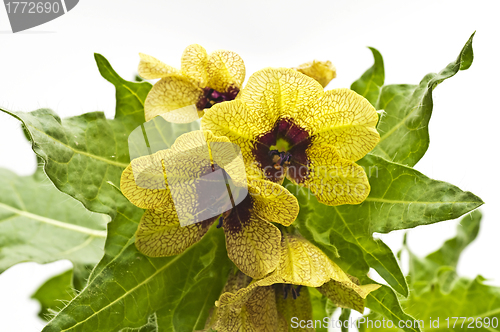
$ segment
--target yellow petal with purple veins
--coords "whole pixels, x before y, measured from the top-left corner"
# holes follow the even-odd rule
[[[331,300],[335,306],[345,308],[357,310],[358,312],[363,313],[365,304],[364,300],[369,293],[381,287],[381,285],[374,284],[370,284],[359,286],[351,282],[341,282],[333,280],[318,288],[320,292]]]
[[[246,275],[237,269],[236,271],[232,271],[229,275],[225,287],[224,285],[223,293],[234,293],[241,289],[242,289],[249,285],[252,280],[252,278]]]
[[[230,141],[236,144],[240,147],[242,155],[247,166],[247,172],[251,175],[259,176],[262,172],[255,167],[252,163],[254,159],[253,152],[255,144],[260,144],[256,137],[271,130],[277,118],[272,117],[270,113],[263,113],[259,114],[252,111],[244,105],[242,101],[238,99],[233,101],[217,104],[206,111],[204,116],[201,121],[201,125],[203,129],[212,131],[215,135],[228,137]]]
[[[167,65],[152,56],[141,53],[139,53],[140,59],[141,59],[139,64],[138,71],[140,76],[146,79],[156,79],[166,77],[170,75],[179,75],[182,73],[177,69]]]
[[[213,131],[217,135],[222,135],[239,145],[250,177],[264,177],[276,183],[282,183],[285,174],[293,183],[310,187],[311,191],[317,195],[319,201],[329,205],[358,204],[366,198],[370,189],[366,175],[360,167],[353,163],[374,148],[379,140],[379,135],[375,127],[378,119],[375,109],[365,98],[348,89],[339,89],[325,92],[317,81],[292,69],[282,68],[277,69],[267,68],[253,74],[237,100],[217,105],[206,111],[202,124],[203,128]]]
[[[324,93],[322,87],[317,81],[294,70],[286,68],[266,68],[255,73],[250,77],[247,84],[241,93],[241,99],[245,104],[251,113],[253,117],[265,114],[267,118],[275,119],[282,118],[290,118],[294,119],[295,124],[307,130],[310,129],[304,125],[308,123],[302,119],[309,117],[311,112],[310,109]]]
[[[197,168],[209,162],[216,165],[216,169],[223,168],[230,177],[233,183],[241,187],[247,187],[247,178],[244,163],[238,146],[230,141],[227,137],[214,135],[210,130],[194,131],[184,134],[177,138],[171,149],[180,155],[186,154],[186,151],[191,151],[193,161],[190,163]],[[189,160],[184,160],[183,163],[188,164]],[[201,157],[204,161],[197,161]]]
[[[234,202],[239,203],[246,195],[246,179],[244,165],[242,161],[238,164],[234,159],[230,163],[227,159],[233,157],[237,158],[234,153],[235,147],[226,137],[216,137],[209,131],[194,131],[182,135],[175,141],[170,150],[172,154],[168,160],[164,160],[165,172],[172,198],[179,217],[179,222],[183,226],[203,221],[214,216],[218,216],[232,208]],[[222,165],[221,160],[227,163]]]
[[[285,332],[289,329],[276,329],[279,322],[278,314],[276,306],[275,293],[273,287],[260,287],[248,286],[252,279],[244,275],[240,270],[235,274],[231,273],[222,294],[216,304],[215,310],[208,326],[220,332],[245,331],[253,331],[257,332],[264,331],[274,332],[281,331]]]
[[[245,66],[241,57],[235,52],[223,50],[213,51],[209,56],[207,69],[208,71],[208,82],[207,86],[219,92],[228,92],[230,88],[241,89],[245,76]]]
[[[194,131],[179,136],[170,149],[159,151],[151,155],[135,158],[122,174],[120,186],[123,194],[135,205],[141,208],[152,209],[168,206],[173,206],[174,202],[178,203],[182,202],[185,204],[176,204],[178,209],[182,206],[197,206],[200,200],[197,196],[197,190],[203,181],[203,176],[212,171],[212,166],[209,147],[210,142],[223,142],[231,144],[227,138],[214,136],[211,132]],[[183,211],[192,216],[194,211]],[[188,201],[186,197],[193,197]]]
[[[253,293],[255,286],[248,287],[252,280],[252,278],[246,275],[239,270],[236,272],[231,272],[225,285],[222,293],[218,301],[216,301],[216,307],[220,307],[224,306],[229,305],[237,307],[243,305]],[[238,292],[238,297],[234,296]]]
[[[275,271],[268,276],[255,282],[256,286],[268,286],[277,283],[284,283],[314,287],[318,287],[332,279],[344,282],[351,282],[348,276],[319,249],[300,236],[284,233],[281,240],[280,261]]]
[[[200,240],[208,230],[214,219],[209,220],[184,227],[180,226],[174,206],[173,205],[161,210],[147,210],[143,215],[136,233],[136,246],[141,253],[151,257],[159,257],[176,255],[181,253],[189,247]]]
[[[161,161],[168,156],[165,150],[150,156],[146,156],[134,159],[128,167],[123,172],[121,177],[120,186],[123,195],[133,204],[144,209],[153,209],[168,205],[172,203],[169,187],[167,186]]]
[[[308,289],[293,288],[293,285],[301,285],[319,288],[322,293],[327,296],[338,306],[362,311],[364,307],[364,300],[369,293],[379,288],[381,285],[371,284],[360,286],[356,283],[357,279],[346,274],[319,249],[300,236],[284,233],[281,243],[280,261],[277,269],[263,279],[250,281],[240,273],[230,275],[228,283],[216,304],[216,308],[209,327],[226,331],[268,331],[267,326],[272,320],[275,328],[270,331],[287,331],[291,317],[303,316],[303,320],[312,319],[312,310],[309,298]],[[263,324],[257,329],[253,323],[255,317],[259,317]],[[293,296],[287,296],[285,300],[282,294],[292,291]],[[265,294],[272,291],[275,296],[273,300]],[[259,305],[260,309],[267,309],[267,311],[253,309],[254,304]],[[276,321],[275,314],[276,310],[278,313]],[[228,325],[230,329],[225,330]]]
[[[288,294],[284,299],[284,293],[288,291],[284,288],[288,286],[282,284],[275,285],[276,299],[278,311],[283,318],[287,327],[292,325],[293,316],[300,321],[304,321],[313,320],[312,307],[308,289],[307,287],[302,287],[299,292],[299,295],[294,298],[293,295]],[[291,331],[304,332],[315,332],[315,328],[300,328],[294,329]],[[284,330],[288,332],[288,328]]]
[[[267,276],[259,280],[255,280],[246,287],[238,290],[232,293],[227,292],[222,294],[219,300],[215,304],[220,308],[226,306],[240,306],[250,300],[254,295],[257,289],[276,284],[285,284],[300,285],[312,287],[320,287],[332,280],[355,289],[360,292],[368,292],[377,288],[377,285],[357,286],[343,270],[330,260],[322,251],[300,236],[285,233],[282,238],[280,248],[280,260],[276,270]]]
[[[347,89],[337,89],[326,91],[324,96],[319,100],[316,106],[312,107],[307,117],[304,116],[303,120],[311,130],[311,135],[314,137],[313,144],[320,144],[324,143],[335,146],[338,151],[341,158],[355,161],[360,159],[375,147],[379,141],[380,137],[375,127],[378,121],[378,117],[375,108],[363,97],[351,90]]]
[[[220,307],[217,308],[216,313],[217,316],[216,321],[212,328],[220,332],[232,332],[236,331],[255,332],[276,332],[280,331],[284,332],[288,330],[277,330],[277,326],[280,324],[276,304],[275,293],[273,287],[259,287],[252,289],[250,297],[245,297],[245,302],[241,298],[233,301],[229,306],[218,300]],[[234,297],[234,294],[226,293],[229,294]]]
[[[311,191],[321,203],[334,206],[344,204],[358,204],[364,201],[370,192],[370,186],[365,172],[363,168],[351,161],[340,158],[338,153],[334,147],[326,145],[320,145],[314,144],[306,150],[309,162],[307,175],[300,184]],[[289,177],[293,182],[293,177]]]
[[[336,69],[334,65],[329,61],[322,61],[314,60],[303,64],[293,69],[294,69],[314,79],[320,83],[324,87],[326,87],[330,81],[336,77]]]
[[[244,201],[231,211],[230,215],[224,219],[224,230],[226,237],[226,245],[229,257],[241,271],[253,278],[261,278],[275,269],[279,261],[280,231],[273,225],[259,218],[248,209],[245,208],[246,202]]]
[[[287,234],[282,237],[281,246],[281,260],[276,272],[284,281],[284,283],[288,283],[313,287],[319,287],[331,279],[342,281],[350,281],[349,277],[318,248],[302,237],[295,235]]]
[[[250,178],[248,184],[249,192],[253,199],[254,209],[254,213],[259,217],[266,221],[278,223],[287,226],[291,225],[298,215],[299,207],[296,197],[293,195],[281,185],[265,180]]]
[[[229,175],[232,182],[237,186],[247,188],[247,175],[245,165],[240,148],[237,144],[233,143],[225,136],[216,136],[210,131],[204,130],[205,138],[208,143],[211,158],[214,164],[224,169],[225,172]]]
[[[183,119],[184,122],[193,119],[192,121],[198,119],[198,112],[195,105],[203,94],[203,90],[191,82],[191,80],[183,76],[169,76],[162,79],[153,86],[148,95],[145,102],[145,116],[146,122],[159,115],[163,116],[167,121],[176,122],[176,117],[169,117],[169,113],[183,108],[178,116],[185,116],[190,119]]]
[[[183,134],[177,138],[171,148],[171,150],[175,152],[180,154],[184,153],[193,149],[203,148],[203,153],[200,149],[201,156],[209,161],[211,160],[210,144],[215,142],[220,143],[228,143],[231,141],[227,138],[222,136],[218,136],[214,135],[211,131],[205,130],[196,130]],[[219,149],[217,152],[221,152]]]
[[[184,75],[192,78],[195,83],[201,88],[205,87],[207,83],[207,72],[208,58],[206,50],[201,46],[197,44],[194,44],[187,47],[184,51],[181,60],[181,69]]]
[[[228,137],[231,141],[236,143],[241,146],[242,144],[242,150],[248,150],[249,146],[254,138],[272,129],[275,122],[278,118],[268,113],[259,114],[245,106],[241,99],[231,101],[217,104],[205,111],[205,115],[202,121],[202,129],[211,131],[216,135]]]
[[[189,137],[195,137],[197,132],[192,132],[183,135],[176,140],[171,149],[159,151],[151,155],[140,157],[132,160],[130,165],[126,168],[122,174],[120,186],[122,192],[127,199],[136,206],[147,209],[156,209],[168,206],[174,206],[174,200],[181,194],[194,197],[189,201],[183,200],[187,203],[194,204],[196,188],[193,182],[200,179],[200,176],[211,170],[211,166],[209,152],[206,141],[201,145],[187,146],[182,142],[189,141]],[[192,185],[185,185],[191,182]],[[178,150],[174,149],[177,145]]]

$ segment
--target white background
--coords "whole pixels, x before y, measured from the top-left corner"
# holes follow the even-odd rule
[[[11,33],[5,10],[0,7],[0,106],[15,111],[31,111],[41,107],[53,108],[62,118],[96,110],[103,110],[110,119],[114,113],[114,87],[100,76],[93,58],[93,52],[103,53],[122,77],[132,80],[139,60],[138,52],[150,54],[171,65],[179,66],[183,48],[192,43],[199,43],[209,51],[221,48],[236,51],[245,61],[248,76],[256,70],[270,66],[292,67],[313,59],[330,60],[336,65],[338,77],[326,88],[349,87],[373,62],[371,53],[365,46],[375,46],[385,57],[386,84],[401,83],[417,84],[426,73],[439,71],[455,58],[473,31],[477,30],[474,45],[475,58],[472,67],[440,85],[434,92],[434,110],[430,126],[431,143],[428,152],[416,167],[429,177],[450,182],[481,197],[486,203],[482,208],[484,217],[479,237],[463,254],[459,268],[459,274],[470,277],[480,274],[490,279],[492,284],[500,285],[499,249],[498,190],[500,183],[497,169],[499,138],[498,63],[500,59],[498,42],[500,30],[498,1],[326,1],[249,1],[245,4],[237,1],[180,1],[82,0],[74,9],[58,19],[27,31],[15,34]],[[35,316],[39,305],[28,298],[47,278],[68,268],[71,263],[64,261],[43,266],[33,263],[20,264],[0,275],[0,332],[40,331],[44,323]],[[18,121],[0,113],[0,166],[8,168],[27,176],[35,170],[35,157],[23,136]],[[449,221],[418,228],[409,231],[409,246],[419,254],[424,255],[438,248],[445,239],[454,236],[457,221]],[[401,246],[403,231],[380,236],[396,252]]]

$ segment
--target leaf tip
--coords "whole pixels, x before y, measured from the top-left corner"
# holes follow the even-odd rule
[[[472,64],[474,57],[473,49],[472,44],[476,31],[474,31],[464,46],[461,51],[458,59],[456,60],[460,62],[460,66],[459,70],[465,70],[469,69]]]

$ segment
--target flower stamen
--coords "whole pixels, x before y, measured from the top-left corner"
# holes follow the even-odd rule
[[[289,293],[291,293],[294,300],[297,299],[298,296],[300,296],[300,290],[302,287],[302,285],[298,285],[295,289],[292,284],[283,284],[284,299],[286,300],[288,296]]]
[[[224,217],[221,215],[219,218],[218,225],[215,227],[220,228],[223,226],[223,221]]]
[[[218,225],[215,227],[220,228],[224,226],[224,218],[228,218],[231,213],[232,209],[227,211],[226,211],[221,214],[219,218]],[[234,207],[234,202],[233,204],[233,209]]]
[[[277,150],[271,150],[270,149],[269,154],[272,158],[273,167],[278,170],[282,167],[285,166],[285,167],[290,165],[292,157],[292,154],[288,152],[284,152],[284,151],[280,152]]]
[[[234,100],[239,92],[239,88],[233,87],[229,88],[227,92],[223,93],[208,87],[203,88],[203,96],[199,100],[196,106],[198,110],[202,110],[207,108],[211,108],[214,105],[221,102]]]

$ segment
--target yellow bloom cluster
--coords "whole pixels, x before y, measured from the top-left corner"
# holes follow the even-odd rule
[[[369,195],[370,187],[365,171],[355,163],[375,147],[380,138],[375,126],[378,120],[376,111],[365,98],[348,89],[323,90],[336,75],[335,67],[329,62],[312,61],[296,68],[267,68],[252,74],[244,88],[245,67],[240,56],[231,51],[216,51],[208,55],[204,48],[198,45],[190,45],[183,53],[180,71],[142,53],[138,73],[146,79],[158,79],[145,101],[145,118],[149,120],[159,115],[171,122],[190,122],[201,117],[202,130],[181,135],[170,148],[151,155],[134,159],[121,176],[121,192],[135,205],[146,210],[136,232],[136,247],[144,254],[153,257],[177,255],[200,240],[214,223],[224,230],[228,255],[240,272],[232,274],[211,318],[209,326],[220,331],[287,331],[286,320],[290,298],[299,300],[291,306],[306,313],[311,311],[307,288],[300,290],[302,286],[315,287],[338,306],[363,311],[365,297],[380,285],[359,285],[356,279],[347,275],[319,249],[297,234],[292,234],[274,225],[290,226],[299,214],[298,200],[281,185],[286,177],[295,184],[308,188],[320,202],[328,205],[359,204]],[[277,295],[285,292],[284,300]]]

